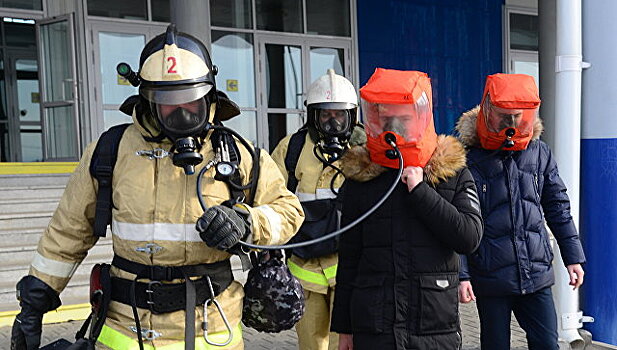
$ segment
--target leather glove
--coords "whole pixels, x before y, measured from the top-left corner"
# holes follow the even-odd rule
[[[33,350],[38,349],[40,344],[42,331],[42,320],[44,313],[57,308],[61,303],[57,293],[49,286],[44,282],[37,278],[29,275],[21,279],[17,286],[18,298],[20,302],[21,312],[16,316],[11,333],[11,350]]]
[[[199,233],[203,241],[210,247],[222,250],[226,250],[234,246],[242,239],[246,238],[250,232],[249,213],[243,206],[237,204],[231,208],[226,206],[220,205],[208,208],[198,220],[196,224],[196,229]]]
[[[11,335],[11,350],[29,350],[38,349],[40,345],[42,330],[42,324],[43,314],[35,310],[27,304],[24,304],[20,313],[17,315],[13,324]]]

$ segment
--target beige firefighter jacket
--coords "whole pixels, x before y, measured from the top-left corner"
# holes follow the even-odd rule
[[[301,202],[327,198],[333,198],[337,196],[330,190],[330,183],[336,172],[332,167],[324,167],[322,162],[314,156],[313,149],[315,145],[308,132],[296,167],[295,173],[298,183],[295,193]],[[288,262],[289,269],[300,281],[305,289],[326,295],[329,287],[334,287],[338,258],[338,254],[331,254],[319,258],[305,259],[292,255]],[[273,152],[272,157],[280,169],[285,179],[288,180],[288,172],[285,166],[285,159],[291,137],[291,134],[282,139]],[[334,183],[334,188],[338,190],[344,181],[344,176],[338,175]],[[338,165],[338,161],[333,164]]]
[[[134,124],[127,128],[121,140],[113,177],[113,207],[111,225],[114,253],[129,260],[144,264],[176,266],[218,262],[230,258],[229,253],[207,247],[195,229],[195,222],[203,213],[196,195],[196,180],[198,172],[215,156],[210,140],[206,139],[200,152],[205,160],[196,167],[195,175],[186,176],[182,168],[173,165],[171,157],[159,159],[137,155],[137,151],[161,148],[169,151],[172,144],[147,142],[142,136],[148,133],[133,116]],[[77,168],[71,177],[57,209],[41,239],[29,273],[44,281],[58,292],[63,290],[77,267],[97,240],[93,233],[97,183],[89,174],[89,165],[96,142],[87,147]],[[286,243],[301,225],[304,216],[298,199],[286,189],[285,181],[271,157],[265,152],[260,153],[260,175],[253,207],[249,209],[252,225],[252,241],[260,245]],[[156,330],[161,336],[144,344],[160,347],[184,341],[184,310],[156,315],[145,309],[138,309],[142,329]],[[241,319],[243,291],[241,283],[235,281],[217,297],[234,329],[238,328]],[[112,301],[105,326],[136,340],[135,333],[129,329],[135,324],[130,306]],[[202,192],[207,206],[213,206],[231,198],[228,186],[222,182],[214,180],[214,168],[210,168],[204,175]],[[208,330],[210,334],[226,331],[223,323],[213,304],[208,307]],[[252,164],[250,155],[238,141],[242,161],[239,167],[244,185],[248,182]],[[111,275],[133,280],[135,276],[112,266]],[[199,305],[196,309],[196,334],[200,336],[203,311]],[[157,247],[152,254],[142,251],[147,243]],[[242,347],[241,337],[233,342]]]

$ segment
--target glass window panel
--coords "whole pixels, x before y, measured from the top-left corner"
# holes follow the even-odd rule
[[[343,65],[344,59],[344,50],[345,49],[312,47],[310,50],[310,70],[311,82],[315,81],[319,77],[327,73],[327,69],[334,69],[335,73],[345,76]]]
[[[151,0],[151,4],[152,18],[153,21],[167,22],[171,22],[170,7],[170,0]]]
[[[42,143],[42,135],[40,126],[36,126],[22,125],[20,129],[20,133],[22,162],[34,162],[43,160]]]
[[[255,91],[254,52],[252,34],[220,32],[222,31],[212,31],[212,51],[213,61],[218,67],[217,81],[218,89],[226,93],[228,97],[242,107],[255,107]]]
[[[41,25],[40,29],[45,71],[45,102],[73,100],[73,82],[71,60],[67,59],[67,55],[69,52],[69,44],[68,21],[62,21],[48,24]]]
[[[531,75],[535,80],[537,86],[539,87],[539,62],[523,61],[518,61],[514,58],[513,64],[514,72],[512,73]]]
[[[299,46],[266,44],[266,84],[268,100],[268,107],[273,108],[286,108],[303,109],[302,82],[302,73],[301,50]]]
[[[123,0],[88,0],[87,4],[88,8],[88,15],[119,18],[130,19],[136,19],[147,20],[147,0],[133,0],[129,1]]]
[[[516,50],[525,50],[538,51],[538,39],[539,35],[538,22],[538,17],[535,15],[531,15],[512,13],[510,15],[510,48]]]
[[[123,113],[118,110],[103,110],[104,120],[104,126],[106,130],[113,126],[126,123],[132,123],[132,117],[127,115]]]
[[[35,122],[40,122],[40,104],[38,74],[38,64],[36,60],[32,59],[18,59],[16,63],[17,90],[19,116],[20,121]]]
[[[211,22],[211,26],[216,26],[252,29],[252,17],[251,0],[210,0]]]
[[[306,1],[307,21],[307,33],[314,34],[351,37],[350,11],[349,4],[349,0],[312,0]]]
[[[223,122],[223,125],[236,131],[246,139],[251,142],[255,145],[257,143],[256,116],[256,111],[241,111],[240,115],[235,117],[230,120]]]
[[[100,63],[102,86],[102,96],[103,104],[109,104],[120,105],[127,97],[138,93],[138,89],[134,87],[118,74],[115,67],[122,62],[127,62],[136,72],[138,68],[140,53],[145,44],[145,36],[140,34],[113,33],[107,32],[99,32],[100,59]]]
[[[75,130],[75,121],[74,110],[72,106],[62,106],[62,107],[45,108],[46,144],[48,158],[70,158],[77,159],[77,147],[76,140],[77,130]]]
[[[13,8],[23,9],[36,10],[42,10],[42,0],[0,0],[0,7]]]
[[[284,32],[294,32],[299,33],[303,32],[303,25],[302,0],[255,0],[256,13],[257,17],[257,29]]]
[[[0,160],[1,162],[5,162],[9,161],[10,157],[10,147],[8,129],[8,123],[6,122],[0,122]]]
[[[297,131],[301,127],[305,124],[305,114],[287,113],[269,113],[268,116],[269,144],[269,152],[272,152],[282,138]]]
[[[24,48],[28,48],[36,50],[36,40],[35,23],[29,23],[7,22],[8,18],[4,18],[5,39],[7,47],[8,46]],[[25,21],[35,22],[31,20],[27,20]]]

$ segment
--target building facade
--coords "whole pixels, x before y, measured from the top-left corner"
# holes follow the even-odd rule
[[[513,4],[490,0],[443,1],[295,0],[210,0],[201,15],[209,18],[207,31],[213,60],[219,69],[217,86],[241,106],[242,114],[228,123],[262,148],[271,150],[281,138],[304,124],[304,97],[310,82],[330,68],[347,77],[358,87],[365,83],[376,67],[423,70],[430,74],[435,91],[435,116],[438,132],[452,132],[454,121],[461,112],[477,104],[481,95],[484,76],[501,71],[532,72],[537,76],[537,18],[534,5],[519,1]],[[0,163],[77,161],[84,147],[111,126],[131,120],[117,109],[124,99],[138,91],[116,73],[115,68],[119,62],[127,62],[137,71],[140,50],[147,41],[164,30],[171,18],[173,0],[145,0],[128,2],[120,0],[0,0],[1,63],[3,68],[0,85],[3,109],[0,119]],[[0,173],[10,173],[10,169],[4,165]]]

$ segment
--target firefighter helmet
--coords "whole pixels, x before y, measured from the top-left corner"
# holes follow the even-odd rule
[[[216,100],[215,75],[217,71],[204,44],[196,38],[185,33],[177,32],[174,24],[169,24],[166,33],[157,36],[146,44],[140,56],[139,77],[141,82],[139,92],[146,101],[152,114],[165,134],[172,139],[199,135],[213,118],[214,114],[212,107]]]

